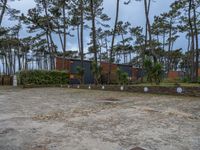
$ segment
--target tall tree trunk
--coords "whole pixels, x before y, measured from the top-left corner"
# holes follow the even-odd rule
[[[80,0],[80,5],[81,13],[80,28],[81,32],[80,30],[80,48],[81,62],[81,68],[84,69],[84,9],[83,0]],[[84,83],[84,73],[81,80],[82,80],[82,83]]]
[[[191,51],[190,50],[191,44],[191,38],[189,34],[188,36],[188,41],[187,52]]]
[[[148,5],[147,7],[147,2],[148,1],[144,0],[145,12],[146,19],[145,30],[145,39],[144,52],[142,56],[142,70],[144,70],[144,61],[147,49],[147,44],[148,42],[147,43],[148,39],[148,24],[147,20],[148,22],[147,17],[149,16],[150,6],[150,0],[149,1]],[[141,78],[141,82],[143,82],[144,78],[143,80],[143,75]]]
[[[50,57],[51,59],[51,55],[52,53],[51,52],[50,43],[48,31],[46,33],[46,37],[48,50]],[[52,66],[51,61],[50,62],[50,66]],[[51,69],[52,69],[52,68],[51,67]]]
[[[194,22],[193,20],[194,24],[194,28],[195,32],[194,30],[195,37],[196,51],[196,56],[195,71],[195,79],[196,83],[198,79],[198,75],[199,63],[199,43],[198,36],[197,21],[196,10],[196,6],[194,0],[193,1],[193,10],[194,18],[193,16]]]
[[[3,54],[2,59],[3,71],[3,75],[6,74],[5,61],[5,56]]]
[[[80,57],[81,55],[81,51],[80,38],[80,26],[78,24],[76,28],[77,32],[77,39],[78,49],[78,53]]]
[[[66,14],[65,7],[65,2],[63,5],[63,9],[62,7],[63,11],[63,22],[64,20],[63,31],[64,31],[63,34],[63,59],[62,68],[65,69],[65,61],[66,47],[66,37],[67,39],[66,35],[67,37],[66,28],[66,16],[65,12]]]
[[[48,69],[48,67],[47,56],[46,52],[43,53],[44,61],[44,67],[47,71]]]
[[[104,45],[103,40],[101,37],[100,42],[102,46],[101,45],[100,48],[100,65],[102,61],[102,47]]]
[[[12,75],[13,71],[11,70],[13,70],[12,65],[13,67],[12,54],[12,49],[10,43],[8,46],[9,52],[8,56],[9,55],[8,59],[9,57],[9,75]]]
[[[7,5],[7,0],[3,0],[2,4],[3,2],[2,7],[2,9],[0,15],[0,26],[1,26],[3,19],[3,17],[5,13]]]
[[[163,44],[162,42],[163,46],[162,44],[163,50],[165,50],[165,31],[163,34]]]
[[[147,0],[144,0],[145,12],[146,21],[147,29],[149,37],[149,45],[152,39],[151,30],[150,20],[149,19],[150,5],[151,0],[148,1],[148,5],[147,2]]]
[[[54,42],[52,37],[52,33],[53,32],[49,31],[49,35],[51,48],[51,55],[50,53],[51,61],[51,69],[55,69],[55,62],[54,57],[55,59],[55,54],[57,53]]]
[[[27,56],[27,52],[25,52],[25,70],[28,70],[28,65]]]
[[[108,55],[109,55],[108,44],[108,40],[106,36],[105,38],[105,47],[107,55],[107,58],[109,58]]]
[[[194,40],[194,33],[192,21],[191,17],[192,19],[191,15],[192,5],[192,0],[189,0],[189,9],[188,13],[189,23],[191,35],[191,51],[192,55],[191,60],[192,64],[191,69],[191,79],[193,83],[195,81],[195,77],[194,73],[195,71],[194,66],[195,68],[194,59],[194,47],[195,49],[194,43],[195,45]]]
[[[9,73],[9,68],[8,61],[8,57],[6,53],[5,55],[5,63],[6,71],[6,75],[10,74]]]
[[[147,27],[149,36],[149,42],[150,52],[153,57],[154,63],[158,61],[157,60],[156,55],[154,51],[154,47],[152,45],[152,34],[150,21],[149,16],[150,8],[151,0],[148,0],[148,3],[147,0],[144,0],[145,14]]]
[[[20,47],[18,44],[17,53],[18,67],[18,71],[21,71],[21,62],[20,51]]]
[[[92,0],[90,0],[90,8],[91,12],[92,24],[92,35],[93,39],[92,37],[93,41],[92,39],[93,45],[93,50],[94,56],[94,60],[96,67],[95,65],[96,69],[98,64],[97,59],[98,59],[97,56],[97,48],[96,33],[96,24],[95,23],[96,15],[94,11],[94,1]],[[97,79],[96,81],[97,78],[95,74],[95,84],[98,84]]]
[[[115,37],[116,33],[118,20],[119,16],[119,2],[121,1],[117,0],[116,10],[115,23],[113,32],[111,45],[110,54],[109,65],[108,80],[108,84],[112,83],[111,82],[111,71],[112,67],[111,69],[113,58],[113,50],[115,41]]]
[[[48,11],[48,7],[47,9],[48,5],[48,1],[44,0],[43,0],[43,4],[45,12],[45,14],[47,18],[47,28],[48,26],[46,33],[47,31],[47,33],[49,37],[49,41],[48,39],[49,45],[48,43],[49,46],[48,47],[50,50],[49,49],[50,53],[50,63],[51,69],[55,69],[54,58],[55,51],[54,50],[54,44],[52,36],[52,31],[51,30],[49,16]]]
[[[186,66],[187,64],[186,73],[189,78],[190,72],[190,60],[188,56],[186,54],[186,64],[187,62]],[[191,33],[188,33],[188,44],[187,51],[189,55],[191,44],[191,36],[189,34]]]
[[[63,41],[62,37],[59,23],[58,18],[56,23],[57,25],[57,29],[58,27],[57,31],[59,38],[62,49],[63,51],[64,47]]]
[[[124,65],[126,62],[126,52],[124,48],[123,52],[124,60]],[[125,35],[121,34],[123,47],[125,48],[124,36]]]
[[[91,11],[92,23],[92,31],[93,43],[93,47],[94,57],[96,65],[97,65],[97,44],[96,41],[97,43],[96,38],[96,27],[95,20],[96,16],[95,18],[96,13],[95,15],[94,11],[94,7],[93,0],[90,0],[90,7]]]
[[[146,21],[145,28],[145,39],[144,52],[144,56],[146,54],[147,48],[148,34],[148,28],[147,23]]]
[[[171,51],[171,46],[172,40],[171,42],[172,34],[172,19],[170,19],[170,24],[169,35],[168,42],[169,40],[168,47],[168,71],[167,69],[168,73],[172,68],[171,67],[171,59],[170,55]]]
[[[147,6],[147,1],[145,0],[144,0],[145,12],[145,16],[147,16],[145,17],[149,16],[150,8],[151,0],[148,0],[148,5]],[[148,30],[149,32],[148,28],[149,28],[147,19],[146,17],[146,22],[145,31],[145,52],[146,52],[148,37]],[[146,13],[147,13],[147,14],[146,15]],[[150,25],[150,22],[149,23]],[[150,35],[149,36],[150,38]]]
[[[15,74],[16,70],[16,52],[14,52],[13,55],[14,55],[13,58],[13,74]]]

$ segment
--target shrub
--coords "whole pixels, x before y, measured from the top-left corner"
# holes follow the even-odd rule
[[[82,66],[77,66],[76,69],[78,73],[77,72],[77,77],[81,85],[82,84],[84,83],[84,75],[85,71],[84,68],[80,67]]]
[[[29,84],[42,85],[62,84],[66,84],[69,83],[69,74],[65,72],[61,71],[53,71],[37,70],[34,70],[30,71],[22,71],[18,73],[18,75],[19,83],[23,85]]]
[[[159,85],[163,78],[163,66],[159,63],[153,63],[150,59],[146,59],[144,62],[144,66],[146,73],[147,77],[147,81],[151,83],[155,82],[158,86]]]
[[[93,76],[94,74],[95,84],[99,84],[100,81],[101,83],[101,79],[102,69],[100,65],[96,64],[96,62],[92,62],[91,68],[92,72]]]
[[[153,75],[155,83],[158,85],[159,85],[163,78],[163,69],[162,71],[163,67],[160,63],[156,63],[155,65],[154,63],[153,71],[154,77]]]
[[[190,83],[191,81],[191,79],[187,76],[186,76],[182,78],[182,82],[186,83]]]
[[[117,72],[116,72],[118,80],[119,85],[120,84],[124,84],[123,85],[128,83],[128,74],[125,72],[124,72],[118,68],[117,67]]]

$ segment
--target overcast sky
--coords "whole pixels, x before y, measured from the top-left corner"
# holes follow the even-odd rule
[[[122,4],[124,0],[121,0],[120,11],[119,20],[125,21],[129,21],[133,26],[143,26],[145,25],[145,21],[144,10],[143,2],[133,2],[127,6],[127,5]],[[150,12],[151,22],[152,22],[154,16],[164,12],[168,12],[170,4],[175,0],[153,0],[157,2],[152,3]],[[35,5],[34,0],[20,0],[22,1],[9,2],[9,5],[13,8],[21,10],[21,12],[26,13],[28,9],[33,8]],[[104,0],[104,11],[111,19],[111,25],[112,27],[115,18],[116,0]],[[187,43],[183,36],[175,43],[175,48],[185,48]],[[77,49],[77,42],[76,38],[71,38],[69,43],[68,41],[67,44],[67,48],[70,49]],[[12,25],[15,24],[9,21],[5,18],[3,24],[5,26]],[[28,36],[25,29],[24,28],[22,32],[21,30],[21,36]],[[85,34],[85,43],[87,43],[89,40],[88,34]],[[58,41],[56,37],[55,36],[55,40],[58,44]],[[185,42],[182,41],[185,40]],[[86,44],[84,45],[87,46]]]

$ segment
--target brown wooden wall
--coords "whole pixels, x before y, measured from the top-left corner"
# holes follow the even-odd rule
[[[12,85],[13,83],[13,77],[8,75],[2,75],[4,76],[0,76],[0,85]]]
[[[173,80],[178,79],[184,76],[184,72],[180,71],[169,71],[168,76],[168,78]]]
[[[107,62],[101,62],[101,64],[100,64],[102,68],[102,75],[103,75],[105,80],[109,79],[108,78],[109,68],[109,63]],[[117,75],[116,77],[117,68],[120,67],[116,64],[111,64],[111,82],[115,83],[117,80]],[[59,70],[63,70],[63,58],[56,58],[56,69]],[[66,59],[64,63],[65,63],[64,71],[65,69],[69,71],[70,74],[70,70],[73,70],[74,69],[70,67],[72,67],[73,60],[68,60]],[[133,68],[131,69],[130,67],[132,74],[132,79],[133,81],[138,80],[138,78],[139,70],[137,68]]]
[[[70,65],[71,61],[66,59],[65,58],[64,67],[63,69],[63,58],[56,58],[56,70],[66,70],[70,71]]]
[[[132,81],[134,81],[138,80],[138,76],[139,72],[138,68],[132,68]]]
[[[109,63],[105,62],[101,62],[102,72],[104,73],[108,73],[109,71]],[[116,73],[118,67],[117,64],[111,64],[111,73]]]
[[[198,70],[198,75],[200,78],[200,67]]]

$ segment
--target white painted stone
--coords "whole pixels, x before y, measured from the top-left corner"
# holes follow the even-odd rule
[[[17,85],[17,76],[15,74],[13,77],[13,86],[16,87]]]
[[[144,92],[147,93],[149,91],[148,87],[144,87]]]
[[[183,91],[184,90],[180,87],[177,88],[177,93],[181,94]]]
[[[120,89],[122,92],[124,90],[124,86],[121,86]]]

